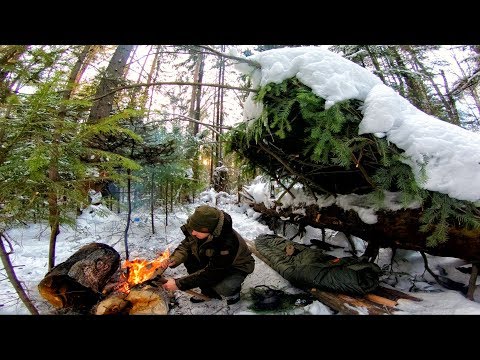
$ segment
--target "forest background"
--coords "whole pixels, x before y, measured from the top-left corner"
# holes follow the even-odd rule
[[[0,45],[0,195],[0,251],[7,278],[16,283],[14,269],[8,269],[8,255],[16,246],[3,235],[9,228],[32,222],[47,221],[50,229],[48,268],[55,266],[55,244],[60,225],[74,224],[78,213],[86,204],[89,189],[107,188],[111,197],[109,206],[114,207],[119,197],[128,197],[128,215],[135,208],[148,204],[152,210],[161,206],[166,208],[194,200],[201,191],[211,186],[217,191],[237,192],[259,173],[236,162],[224,147],[224,134],[233,126],[242,121],[242,106],[249,93],[249,79],[236,70],[234,64],[247,61],[244,56],[282,46],[268,45],[243,46],[211,45],[207,46],[145,45]],[[478,88],[480,61],[480,45],[332,45],[325,47],[370,70],[419,109],[442,120],[475,132],[479,129],[480,103]],[[224,182],[214,172],[219,168],[228,170],[228,182]],[[17,291],[28,301],[19,281]]]

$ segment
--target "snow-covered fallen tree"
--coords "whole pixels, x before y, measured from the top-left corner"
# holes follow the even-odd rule
[[[258,69],[242,63],[238,68],[251,77],[253,87],[258,87],[258,92],[250,94],[244,108],[244,122],[231,131],[227,148],[236,153],[250,165],[261,168],[282,189],[273,201],[253,205],[257,210],[279,218],[288,218],[301,224],[341,231],[361,238],[369,242],[370,248],[387,247],[421,250],[434,255],[458,257],[470,261],[480,261],[480,135],[440,120],[420,111],[367,70],[332,52],[315,47],[301,47],[270,50],[248,57],[262,66]],[[303,203],[301,211],[288,201],[295,198],[294,188],[299,186],[309,197],[308,203]]]

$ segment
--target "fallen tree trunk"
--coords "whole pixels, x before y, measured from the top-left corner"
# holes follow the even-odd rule
[[[276,218],[289,217],[293,221],[298,216],[300,225],[334,229],[361,238],[369,243],[369,250],[384,247],[418,250],[437,256],[455,257],[472,262],[480,260],[480,209],[477,204],[478,193],[469,200],[462,200],[449,196],[452,192],[449,185],[456,183],[461,174],[452,172],[436,180],[436,176],[450,160],[436,152],[429,154],[430,150],[416,148],[416,138],[420,133],[413,129],[411,134],[397,135],[400,122],[392,128],[392,137],[364,131],[364,101],[353,97],[345,101],[333,101],[322,97],[295,75],[279,83],[273,82],[263,85],[256,98],[262,105],[262,113],[233,128],[225,147],[238,154],[251,166],[259,169],[286,190],[277,201],[288,192],[294,199],[293,186],[301,183],[303,192],[309,197],[317,200],[317,196],[362,195],[385,191],[403,194],[405,199],[417,199],[421,208],[392,211],[377,211],[378,221],[374,224],[363,223],[354,210],[346,211],[334,205],[319,209],[317,205],[305,206],[305,216],[294,214],[292,210],[280,210],[276,215],[275,210],[262,208],[264,204],[254,204],[256,210]],[[450,190],[444,193],[436,192],[426,185],[441,181],[441,188]],[[360,205],[363,209],[372,210],[377,207],[373,203]],[[310,54],[300,61],[316,61]],[[414,154],[419,150],[422,154],[422,160],[417,160]],[[471,134],[461,131],[468,143]],[[421,227],[430,228],[430,232],[420,232]],[[433,143],[427,147],[434,149]],[[369,257],[375,257],[374,251]]]
[[[368,242],[371,246],[379,248],[396,248],[421,251],[437,256],[454,257],[473,262],[480,260],[480,229],[474,230],[469,230],[465,228],[453,227],[448,229],[448,240],[433,247],[427,246],[427,238],[431,233],[418,231],[421,225],[419,221],[422,209],[403,209],[399,211],[377,211],[378,221],[374,224],[367,224],[362,221],[356,212],[352,210],[346,211],[335,205],[320,208],[316,205],[311,205],[304,207],[304,215],[300,215],[291,209],[272,208],[268,208],[262,203],[253,203],[252,208],[263,215],[269,224],[287,218],[293,223],[297,223],[300,227],[311,226],[317,228],[328,228],[358,237]]]
[[[120,256],[118,252],[110,246],[102,243],[91,243],[81,248],[65,261],[59,264],[50,270],[41,281],[38,286],[39,294],[57,309],[69,309],[84,312],[90,311],[91,307],[101,299],[102,295],[101,291],[114,273],[118,270],[120,263]]]

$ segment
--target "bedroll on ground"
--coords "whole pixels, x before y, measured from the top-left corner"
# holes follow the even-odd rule
[[[373,291],[378,287],[381,270],[377,265],[362,258],[350,257],[337,258],[331,255],[325,254],[323,250],[313,249],[307,246],[293,242],[278,235],[262,234],[253,239],[258,252],[270,262],[272,268],[293,285],[302,288],[315,288],[319,290],[338,292],[354,295],[363,295]]]

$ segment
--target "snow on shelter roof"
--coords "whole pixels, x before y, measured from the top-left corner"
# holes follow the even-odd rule
[[[295,77],[326,101],[325,105],[327,109],[339,101],[357,99],[364,103],[361,109],[363,118],[359,126],[359,134],[371,133],[378,137],[385,137],[399,148],[405,151],[406,162],[411,168],[420,186],[425,189],[444,193],[453,198],[475,202],[480,200],[480,134],[446,122],[427,114],[413,106],[410,102],[382,83],[380,79],[368,70],[337,54],[319,47],[309,46],[303,47],[273,49],[253,55],[248,58],[260,64],[261,68],[257,69],[245,63],[237,65],[238,70],[251,76],[252,87],[257,88],[272,82],[279,83],[289,78]],[[262,104],[256,103],[251,92],[244,105],[244,120],[248,121],[257,118],[262,110]],[[421,169],[424,165],[427,178],[426,182],[421,182]]]

